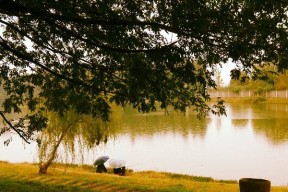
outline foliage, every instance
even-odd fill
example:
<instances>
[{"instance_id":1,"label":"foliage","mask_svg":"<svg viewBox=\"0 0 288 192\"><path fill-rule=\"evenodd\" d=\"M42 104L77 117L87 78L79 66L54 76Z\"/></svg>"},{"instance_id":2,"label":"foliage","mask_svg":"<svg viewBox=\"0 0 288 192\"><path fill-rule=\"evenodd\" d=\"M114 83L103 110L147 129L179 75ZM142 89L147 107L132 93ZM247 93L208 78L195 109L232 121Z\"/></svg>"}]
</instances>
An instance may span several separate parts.
<instances>
[{"instance_id":1,"label":"foliage","mask_svg":"<svg viewBox=\"0 0 288 192\"><path fill-rule=\"evenodd\" d=\"M3 114L21 111L20 106L27 105L32 113L26 117L31 121L27 133L23 127L11 127L11 129L22 130L17 133L27 141L33 132L41 130L46 125L46 120L43 116L43 110L54 111L62 115L66 111L73 110L80 114L90 114L97 118L108 120L110 112L110 103L113 102L121 106L129 104L144 112L155 110L155 103L159 101L161 108L166 109L170 104L176 110L184 111L188 107L193 107L200 115L204 115L211 111L216 114L221 114L225 113L223 101L211 107L205 103L210 98L207 89L217 87L213 77L217 66L224 63L230 58L238 65L232 70L231 75L233 79L238 79L242 71L251 75L253 79L263 77L261 73L255 73L255 65L264 65L268 62L274 63L279 71L284 70L288 67L287 9L288 1L283 0L277 1L268 0L263 2L259 0L221 1L196 0L186 1L164 1L150 0L122 1L114 0L104 1L82 0L61 1L41 0L0 0L0 23L1 27L0 44L0 81L8 96L3 105ZM195 62L202 67L195 67Z\"/></svg>"},{"instance_id":2,"label":"foliage","mask_svg":"<svg viewBox=\"0 0 288 192\"><path fill-rule=\"evenodd\" d=\"M288 73L287 71L279 72L278 73L277 68L275 65L271 64L267 64L267 65L260 67L257 68L256 71L261 70L262 75L262 79L254 79L250 76L248 76L244 73L241 73L240 77L241 81L233 80L232 79L229 85L229 89L235 92L236 93L238 93L243 90L250 90L254 92L255 94L259 94L263 93L267 91L276 90L283 90L288 89Z\"/></svg>"},{"instance_id":3,"label":"foliage","mask_svg":"<svg viewBox=\"0 0 288 192\"><path fill-rule=\"evenodd\" d=\"M278 75L275 80L275 86L274 86L276 90L287 90L288 88L288 71L286 71Z\"/></svg>"},{"instance_id":4,"label":"foliage","mask_svg":"<svg viewBox=\"0 0 288 192\"><path fill-rule=\"evenodd\" d=\"M59 155L59 148L63 147L65 148L65 152L62 151L62 157L64 154L67 160L67 157L75 158L75 145L80 150L80 154L85 149L94 147L102 143L106 143L109 137L113 136L113 125L116 118L117 110L118 108L114 107L113 120L114 121L106 122L100 119L94 118L88 115L80 115L73 111L69 111L65 112L62 116L55 112L49 112L47 115L49 122L38 138L39 142L39 173L46 174L48 168L51 164Z\"/></svg>"},{"instance_id":5,"label":"foliage","mask_svg":"<svg viewBox=\"0 0 288 192\"><path fill-rule=\"evenodd\" d=\"M221 76L221 70L219 69L215 69L215 76L214 74L215 78L215 82L218 88L219 86L220 88L223 87L223 80Z\"/></svg>"},{"instance_id":6,"label":"foliage","mask_svg":"<svg viewBox=\"0 0 288 192\"><path fill-rule=\"evenodd\" d=\"M71 111L64 113L62 117L56 113L50 112L48 115L49 122L46 128L42 132L39 138L39 164L40 168L39 173L45 173L52 162L57 156L58 149L61 143L69 147L68 149L72 150L72 153L74 148L75 132L77 132L78 121L81 120L79 116Z\"/></svg>"}]
</instances>

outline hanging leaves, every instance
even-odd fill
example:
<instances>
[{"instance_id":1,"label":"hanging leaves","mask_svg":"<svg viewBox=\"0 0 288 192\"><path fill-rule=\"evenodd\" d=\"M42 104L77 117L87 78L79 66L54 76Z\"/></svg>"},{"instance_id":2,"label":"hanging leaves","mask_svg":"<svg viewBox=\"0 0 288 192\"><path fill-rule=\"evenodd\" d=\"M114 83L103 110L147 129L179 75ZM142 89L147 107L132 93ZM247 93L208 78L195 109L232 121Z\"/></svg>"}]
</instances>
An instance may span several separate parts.
<instances>
[{"instance_id":1,"label":"hanging leaves","mask_svg":"<svg viewBox=\"0 0 288 192\"><path fill-rule=\"evenodd\" d=\"M0 81L8 96L3 103L4 113L21 113L21 106L27 106L33 115L28 117L33 125L30 129L32 136L32 131L40 131L45 125L45 111L54 111L61 115L70 110L80 114L85 114L108 121L109 119L111 102L124 106L129 104L143 112L155 111L158 101L163 109L171 106L176 110L185 111L185 107L193 107L200 116L211 112L217 114L225 114L224 105L220 101L213 109L206 103L210 98L207 89L216 89L216 84L213 78L218 65L223 65L230 59L237 63L237 67L231 71L231 78L245 80L240 74L244 71L247 77L253 76L253 67L269 62L275 64L280 71L286 70L288 66L286 61L288 57L287 14L288 1L210 1L206 0L196 1L166 1L148 0L124 1L112 0L108 1L78 0L71 1L29 0L0 0L0 26L1 30L0 39ZM265 75L252 77L258 78L266 79Z\"/></svg>"}]
</instances>

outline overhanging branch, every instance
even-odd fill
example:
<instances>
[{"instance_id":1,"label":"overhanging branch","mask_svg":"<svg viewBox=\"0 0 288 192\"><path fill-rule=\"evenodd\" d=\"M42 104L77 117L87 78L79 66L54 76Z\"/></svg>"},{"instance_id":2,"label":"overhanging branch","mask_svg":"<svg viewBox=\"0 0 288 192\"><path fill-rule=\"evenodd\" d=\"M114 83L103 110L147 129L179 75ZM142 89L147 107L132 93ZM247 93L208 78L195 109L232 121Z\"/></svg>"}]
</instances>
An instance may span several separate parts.
<instances>
[{"instance_id":1,"label":"overhanging branch","mask_svg":"<svg viewBox=\"0 0 288 192\"><path fill-rule=\"evenodd\" d=\"M0 0L0 10L4 11L6 15L8 13L6 12L17 13L27 14L29 13L34 16L36 16L40 19L44 17L63 22L77 23L81 24L109 26L143 26L143 27L147 26L155 28L159 28L159 31L164 30L179 34L181 31L177 28L165 25L160 23L147 21L133 20L122 20L118 19L108 20L100 19L85 17L75 16L76 14L65 15L61 15L56 13L52 13L47 11L39 10L31 8L17 2L9 0Z\"/></svg>"},{"instance_id":2,"label":"overhanging branch","mask_svg":"<svg viewBox=\"0 0 288 192\"><path fill-rule=\"evenodd\" d=\"M29 142L27 137L29 137L23 132L22 132L18 129L14 127L11 123L5 116L3 111L0 111L0 114L5 122L9 125L9 127L13 129L26 143L30 144L30 142Z\"/></svg>"},{"instance_id":3,"label":"overhanging branch","mask_svg":"<svg viewBox=\"0 0 288 192\"><path fill-rule=\"evenodd\" d=\"M54 22L55 21L49 20L52 18L46 19L45 17L44 21L50 25L55 27L61 31L63 31L67 34L73 37L90 45L97 47L101 49L122 53L146 53L164 50L167 49L177 43L180 40L177 40L169 44L163 45L159 47L148 49L127 49L114 47L95 41L87 39L89 38L84 38L82 34L77 34L70 30L65 27L59 25Z\"/></svg>"},{"instance_id":4,"label":"overhanging branch","mask_svg":"<svg viewBox=\"0 0 288 192\"><path fill-rule=\"evenodd\" d=\"M71 83L85 87L91 89L98 91L99 93L102 92L113 94L115 93L104 90L101 90L97 88L83 82L67 77L52 70L47 67L39 62L35 60L27 55L25 55L19 51L16 50L9 46L1 36L0 38L0 45L4 48L10 52L14 55L21 59L29 62L32 63L41 68L47 72L48 72L54 76Z\"/></svg>"}]
</instances>

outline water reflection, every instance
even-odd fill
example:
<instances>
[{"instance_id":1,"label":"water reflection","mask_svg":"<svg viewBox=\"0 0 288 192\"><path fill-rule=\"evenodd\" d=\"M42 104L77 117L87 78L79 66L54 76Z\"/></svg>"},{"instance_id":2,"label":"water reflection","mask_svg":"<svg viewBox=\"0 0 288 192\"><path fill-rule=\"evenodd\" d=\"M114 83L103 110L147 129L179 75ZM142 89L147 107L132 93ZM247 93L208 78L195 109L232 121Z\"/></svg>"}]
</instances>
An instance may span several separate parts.
<instances>
[{"instance_id":1,"label":"water reflection","mask_svg":"<svg viewBox=\"0 0 288 192\"><path fill-rule=\"evenodd\" d=\"M152 136L156 134L167 133L175 133L180 134L183 138L187 138L189 134L190 134L196 137L204 138L210 119L203 118L202 120L197 119L196 115L190 114L192 115L186 116L183 114L175 112L169 112L169 114L162 112L154 112L146 114L139 113L132 109L126 109L127 113L125 112L121 120L121 125L120 129L123 134L129 134L132 139L143 135L148 136Z\"/></svg>"},{"instance_id":2,"label":"water reflection","mask_svg":"<svg viewBox=\"0 0 288 192\"><path fill-rule=\"evenodd\" d=\"M100 155L108 155L113 158L117 158L124 159L129 167L135 170L149 170L166 171L194 175L209 176L219 179L238 179L242 177L254 177L265 178L271 180L273 185L287 185L288 179L288 104L227 104L227 116L218 117L216 116L211 116L201 120L197 119L193 113L187 116L179 113L173 112L166 114L162 111L148 114L143 114L129 108L119 111L117 117L109 131L113 138L108 140L106 145L97 146L91 150L82 150L81 158L79 158L79 162L90 164ZM24 150L18 146L18 150L14 148L15 138L11 144L14 150L7 150L0 144L0 154L9 153L15 153L15 151ZM8 156L10 161L14 162L21 161L19 157L15 160L13 155L1 155L0 160L8 160L4 157ZM31 154L31 148L28 152L31 156L30 160L25 159L25 161L35 161L35 155ZM0 136L0 142L3 143L3 138Z\"/></svg>"},{"instance_id":3,"label":"water reflection","mask_svg":"<svg viewBox=\"0 0 288 192\"><path fill-rule=\"evenodd\" d=\"M231 119L231 122L234 128L244 128L248 126L249 122L249 120L247 119Z\"/></svg>"},{"instance_id":4,"label":"water reflection","mask_svg":"<svg viewBox=\"0 0 288 192\"><path fill-rule=\"evenodd\" d=\"M243 104L239 105L231 104L229 105L230 111L232 124L234 128L243 128L248 127L250 122L256 135L264 135L268 141L275 145L284 144L288 141L288 117L287 119L288 111L288 104Z\"/></svg>"},{"instance_id":5,"label":"water reflection","mask_svg":"<svg viewBox=\"0 0 288 192\"><path fill-rule=\"evenodd\" d=\"M287 142L288 138L288 118L284 119L253 119L252 122L256 134L264 134L268 140L274 144L281 144Z\"/></svg>"}]
</instances>

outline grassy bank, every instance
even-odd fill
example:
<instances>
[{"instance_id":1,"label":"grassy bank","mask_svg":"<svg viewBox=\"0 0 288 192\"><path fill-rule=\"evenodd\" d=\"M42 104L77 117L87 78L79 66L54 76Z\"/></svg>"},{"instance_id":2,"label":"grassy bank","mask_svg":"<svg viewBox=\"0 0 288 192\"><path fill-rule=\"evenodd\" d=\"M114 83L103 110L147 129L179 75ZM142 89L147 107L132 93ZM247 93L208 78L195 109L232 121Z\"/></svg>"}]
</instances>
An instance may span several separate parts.
<instances>
[{"instance_id":1,"label":"grassy bank","mask_svg":"<svg viewBox=\"0 0 288 192\"><path fill-rule=\"evenodd\" d=\"M95 173L93 169L88 167L64 166L55 166L49 169L49 173L46 175L39 175L38 172L37 165L29 164L13 164L4 162L0 162L0 192L7 192L70 192L79 191L83 192L108 191L131 192L135 191L172 192L183 192L187 191L200 192L239 192L238 183L231 181L216 181L211 178L201 177L197 177L168 173L162 173L149 171L143 172L130 172L125 176L120 176L112 174L101 174ZM288 187L272 187L272 192L288 192Z\"/></svg>"}]
</instances>

